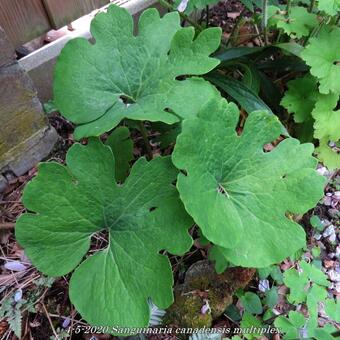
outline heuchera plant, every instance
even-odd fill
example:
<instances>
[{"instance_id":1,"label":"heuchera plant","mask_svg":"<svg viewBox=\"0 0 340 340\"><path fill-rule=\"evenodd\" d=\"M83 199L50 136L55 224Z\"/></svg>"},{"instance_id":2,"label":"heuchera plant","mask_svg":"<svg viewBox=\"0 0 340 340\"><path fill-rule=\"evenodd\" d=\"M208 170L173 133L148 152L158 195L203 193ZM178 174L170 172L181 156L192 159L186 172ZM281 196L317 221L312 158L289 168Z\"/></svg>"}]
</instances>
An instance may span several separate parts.
<instances>
[{"instance_id":1,"label":"heuchera plant","mask_svg":"<svg viewBox=\"0 0 340 340\"><path fill-rule=\"evenodd\" d=\"M221 32L218 28L206 29L196 36L193 27L180 28L178 13L168 13L161 19L156 9L146 10L139 19L138 35L133 36L133 21L131 15L122 8L111 6L106 13L98 14L92 22L91 31L95 39L94 45L83 39L76 39L67 44L58 59L55 75L55 103L63 115L76 124L75 138L90 137L87 145L75 144L68 151L65 166L53 162L40 164L38 176L25 188L23 199L27 212L20 217L16 226L16 237L33 263L42 272L51 276L61 276L73 271L70 283L70 299L80 313L90 324L127 327L147 326L149 318L148 298L161 308L167 308L173 301L172 287L173 281L170 263L167 256L158 252L165 250L173 254L183 254L193 245L188 230L195 222L213 246L210 256L215 262L221 272L228 262L237 265L262 268L278 262L305 245L305 234L302 228L289 217L291 213L305 213L322 197L324 180L315 170L316 159L312 157L313 144L301 144L297 139L287 138L269 153L264 151L264 145L277 139L283 127L275 116L265 111L257 111L250 114L241 133L235 131L240 116L236 105L227 103L209 82L196 77L212 70L220 62L209 55L219 47ZM157 157L149 161L141 157L130 167L133 146L127 127L118 126L126 117L130 120L170 123L177 123L179 136L172 157ZM90 256L91 237L102 230L107 233L108 246ZM113 130L105 144L97 136ZM332 89L332 82L325 81L325 89Z\"/></svg>"}]
</instances>

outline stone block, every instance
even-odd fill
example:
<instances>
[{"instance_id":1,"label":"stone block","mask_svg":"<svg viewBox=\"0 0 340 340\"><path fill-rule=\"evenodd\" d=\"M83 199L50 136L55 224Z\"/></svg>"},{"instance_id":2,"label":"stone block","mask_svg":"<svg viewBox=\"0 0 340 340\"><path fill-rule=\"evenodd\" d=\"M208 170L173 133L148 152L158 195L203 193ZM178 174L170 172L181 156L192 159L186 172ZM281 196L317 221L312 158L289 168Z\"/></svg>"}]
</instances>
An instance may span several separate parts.
<instances>
[{"instance_id":1,"label":"stone block","mask_svg":"<svg viewBox=\"0 0 340 340\"><path fill-rule=\"evenodd\" d=\"M19 177L48 155L57 139L57 134L53 128L48 125L48 121L42 110L42 106L38 98L30 78L22 68L16 62L11 65L0 67L0 170L0 174L12 173Z\"/></svg>"},{"instance_id":2,"label":"stone block","mask_svg":"<svg viewBox=\"0 0 340 340\"><path fill-rule=\"evenodd\" d=\"M12 63L15 62L15 58L16 56L15 51L13 46L8 39L3 29L0 26L0 67L4 65L7 65Z\"/></svg>"},{"instance_id":3,"label":"stone block","mask_svg":"<svg viewBox=\"0 0 340 340\"><path fill-rule=\"evenodd\" d=\"M8 184L7 179L3 176L0 174L0 193L5 190Z\"/></svg>"}]
</instances>

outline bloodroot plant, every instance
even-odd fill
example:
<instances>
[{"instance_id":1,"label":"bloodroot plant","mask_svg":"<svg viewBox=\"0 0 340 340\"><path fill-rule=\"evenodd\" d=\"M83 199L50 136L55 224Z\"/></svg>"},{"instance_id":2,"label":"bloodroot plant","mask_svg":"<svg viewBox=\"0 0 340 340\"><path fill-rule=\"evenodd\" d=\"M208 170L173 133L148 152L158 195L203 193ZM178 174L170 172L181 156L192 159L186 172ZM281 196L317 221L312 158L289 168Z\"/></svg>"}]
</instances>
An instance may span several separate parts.
<instances>
[{"instance_id":1,"label":"bloodroot plant","mask_svg":"<svg viewBox=\"0 0 340 340\"><path fill-rule=\"evenodd\" d=\"M89 138L82 143L76 143L68 151L65 166L54 162L40 164L38 174L25 188L23 202L28 212L19 217L16 226L16 237L33 264L42 272L50 276L61 276L72 272L69 294L71 301L84 319L92 325L102 326L139 327L147 326L150 318L148 299L163 310L173 303L173 277L170 262L164 251L183 256L191 247L193 242L187 229L196 224L212 245L209 257L215 261L218 271L223 271L227 264L262 268L281 261L305 245L305 231L291 218L291 214L302 214L314 206L323 195L324 178L315 171L317 160L312 156L313 146L288 137L269 152L264 152L264 145L277 139L283 128L277 117L263 110L250 113L242 131L236 129L239 119L239 110L235 104L228 103L210 83L198 77L214 69L220 61L210 56L219 47L221 35L220 28L210 28L196 34L193 27L180 28L180 15L174 11L161 18L156 9L148 9L140 16L137 36L133 35L133 19L126 10L113 5L106 12L97 15L91 25L91 32L96 42L92 44L84 39L71 40L63 50L56 65L54 91L55 103L62 114L76 125L75 139ZM135 121L145 133L144 121L177 124L177 140L172 156L159 156L149 161L142 157L133 161L132 150L133 144L126 122ZM104 249L89 253L92 236L106 230L108 246ZM320 80L326 96L335 87L325 70ZM104 133L111 133L105 145L98 136ZM311 41L311 50L305 52L306 60L314 47Z\"/></svg>"}]
</instances>

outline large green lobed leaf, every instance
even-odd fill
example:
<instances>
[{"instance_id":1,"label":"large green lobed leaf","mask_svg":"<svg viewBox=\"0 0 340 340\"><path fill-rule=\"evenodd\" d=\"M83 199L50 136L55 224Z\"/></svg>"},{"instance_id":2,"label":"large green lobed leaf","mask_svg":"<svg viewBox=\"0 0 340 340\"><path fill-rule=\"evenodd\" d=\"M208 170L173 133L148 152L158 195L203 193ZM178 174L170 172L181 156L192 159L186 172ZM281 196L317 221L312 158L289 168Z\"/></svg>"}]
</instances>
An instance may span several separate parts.
<instances>
[{"instance_id":1,"label":"large green lobed leaf","mask_svg":"<svg viewBox=\"0 0 340 340\"><path fill-rule=\"evenodd\" d=\"M298 123L304 122L308 121L312 119L311 113L314 107L317 100L318 91L317 90L317 82L315 78L309 74L308 74L303 77L294 79L287 83L288 88L283 97L280 104L287 109L288 112L294 114L294 121Z\"/></svg>"},{"instance_id":2,"label":"large green lobed leaf","mask_svg":"<svg viewBox=\"0 0 340 340\"><path fill-rule=\"evenodd\" d=\"M117 185L115 181L115 164L111 149L94 138L86 147L76 143L67 153L67 167L53 162L40 164L38 176L25 187L23 199L24 205L31 213L23 214L18 220L16 226L16 237L35 266L44 273L51 276L59 276L64 275L75 269L70 282L70 299L85 320L94 325L130 327L139 327L148 325L149 316L148 297L160 308L167 308L173 301L172 288L173 280L171 266L167 257L159 254L159 250L167 250L174 254L183 254L191 245L191 239L187 231L191 224L191 220L185 212L173 182L178 174L169 157L160 157L148 162L142 157L135 163L123 185ZM97 232L105 230L108 234L108 243L107 247L82 261L89 249L91 239Z\"/></svg>"},{"instance_id":3,"label":"large green lobed leaf","mask_svg":"<svg viewBox=\"0 0 340 340\"><path fill-rule=\"evenodd\" d=\"M162 19L155 8L144 11L139 20L137 37L133 33L133 17L124 9L114 5L108 8L107 12L96 15L91 24L91 32L95 40L94 45L80 37L69 42L62 51L56 64L54 86L54 101L64 117L79 125L74 132L77 139L88 136L97 136L112 129L124 118L139 120L160 121L170 124L177 122L181 113L174 114L170 109L176 100L176 89L183 84L175 78L184 75L200 75L208 72L219 64L218 59L208 57L220 45L221 30L217 28L210 28L203 31L194 39L195 33L193 27L181 28L178 12L167 13ZM182 97L190 96L196 89L195 83L189 81L190 86L183 87Z\"/></svg>"},{"instance_id":4,"label":"large green lobed leaf","mask_svg":"<svg viewBox=\"0 0 340 340\"><path fill-rule=\"evenodd\" d=\"M286 216L287 213L303 213L314 206L323 195L324 178L315 171L317 160L312 156L313 144L301 144L296 139L288 138L281 142L273 151L265 153L262 149L264 145L276 139L280 134L282 127L276 116L261 111L253 112L248 118L242 133L239 137L235 131L239 118L239 112L235 104L229 104L224 100L213 100L196 117L184 120L181 133L178 138L172 158L175 165L186 173L179 173L177 186L186 209L200 227L205 237L221 248L214 255L223 262L229 261L236 265L251 267L265 267L282 260L304 246L305 242L305 233L299 225ZM221 271L221 263L216 264Z\"/></svg>"},{"instance_id":5,"label":"large green lobed leaf","mask_svg":"<svg viewBox=\"0 0 340 340\"><path fill-rule=\"evenodd\" d=\"M331 16L334 16L338 14L339 11L340 13L340 0L319 0L318 3L318 8L323 11L327 14Z\"/></svg>"},{"instance_id":6,"label":"large green lobed leaf","mask_svg":"<svg viewBox=\"0 0 340 340\"><path fill-rule=\"evenodd\" d=\"M339 95L330 93L329 95L319 94L317 97L317 101L313 110L312 115L315 120L314 128L315 130L314 137L321 139L326 137L330 140L334 141L338 141L340 138L340 109L336 109L339 101Z\"/></svg>"},{"instance_id":7,"label":"large green lobed leaf","mask_svg":"<svg viewBox=\"0 0 340 340\"><path fill-rule=\"evenodd\" d=\"M336 94L340 94L340 67L339 63L340 57L340 49L338 48L340 39L340 27L326 27L328 26L322 28L318 36L310 39L309 43L301 54L302 59L311 67L310 71L313 76L317 77L320 83L319 89L320 93L325 94L332 92Z\"/></svg>"},{"instance_id":8,"label":"large green lobed leaf","mask_svg":"<svg viewBox=\"0 0 340 340\"><path fill-rule=\"evenodd\" d=\"M309 13L305 7L299 6L293 6L288 13L281 11L279 7L275 6L268 6L269 26L275 26L282 29L288 35L293 38L301 38L305 36L308 36L312 29L318 25L317 16L313 13Z\"/></svg>"}]
</instances>

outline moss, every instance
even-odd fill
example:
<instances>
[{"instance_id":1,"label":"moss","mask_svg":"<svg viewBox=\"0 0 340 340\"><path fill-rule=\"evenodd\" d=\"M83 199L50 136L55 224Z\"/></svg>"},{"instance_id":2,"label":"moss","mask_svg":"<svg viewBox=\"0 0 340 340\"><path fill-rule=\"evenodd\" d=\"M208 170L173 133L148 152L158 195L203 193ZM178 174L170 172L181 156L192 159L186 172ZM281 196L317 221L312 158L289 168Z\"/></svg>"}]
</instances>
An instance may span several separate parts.
<instances>
[{"instance_id":1,"label":"moss","mask_svg":"<svg viewBox=\"0 0 340 340\"><path fill-rule=\"evenodd\" d=\"M0 100L1 104L0 109L0 163L5 161L5 153L10 153L17 152L18 155L25 150L25 141L47 125L47 120L42 111L41 105L37 97L31 81L27 74L16 64L0 68Z\"/></svg>"},{"instance_id":2,"label":"moss","mask_svg":"<svg viewBox=\"0 0 340 340\"><path fill-rule=\"evenodd\" d=\"M177 287L175 293L175 302L168 310L164 320L166 324L178 327L190 327L194 328L211 327L213 320L218 318L233 301L233 295L236 290L240 288L244 288L252 278L255 272L254 269L234 267L229 269L221 275L216 273L211 263L207 261L199 261L190 268L187 273L185 283ZM212 313L201 314L201 307L208 301Z\"/></svg>"},{"instance_id":3,"label":"moss","mask_svg":"<svg viewBox=\"0 0 340 340\"><path fill-rule=\"evenodd\" d=\"M205 302L204 298L196 291L185 293L177 290L175 297L175 302L168 310L164 320L166 324L175 326L180 327L188 327L197 328L210 327L212 323L212 317L210 313L202 314L201 309Z\"/></svg>"}]
</instances>

